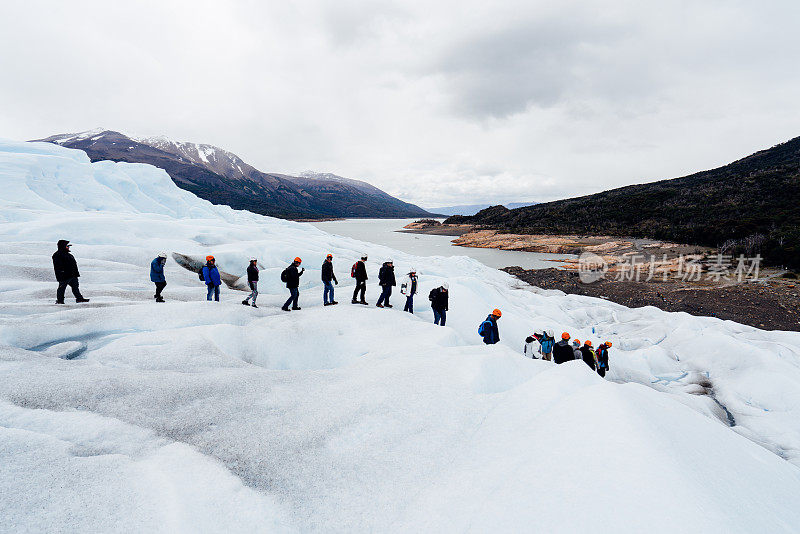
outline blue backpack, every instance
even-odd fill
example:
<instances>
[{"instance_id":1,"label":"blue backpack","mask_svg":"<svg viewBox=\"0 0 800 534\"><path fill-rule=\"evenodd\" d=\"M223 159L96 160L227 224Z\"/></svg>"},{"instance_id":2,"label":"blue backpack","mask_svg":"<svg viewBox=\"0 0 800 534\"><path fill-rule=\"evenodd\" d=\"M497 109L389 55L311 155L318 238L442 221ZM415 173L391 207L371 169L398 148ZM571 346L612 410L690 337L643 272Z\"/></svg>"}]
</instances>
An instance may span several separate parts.
<instances>
[{"instance_id":1,"label":"blue backpack","mask_svg":"<svg viewBox=\"0 0 800 534\"><path fill-rule=\"evenodd\" d=\"M543 337L540 343L541 345L541 352L544 354L548 354L552 352L555 341L553 338Z\"/></svg>"},{"instance_id":2,"label":"blue backpack","mask_svg":"<svg viewBox=\"0 0 800 534\"><path fill-rule=\"evenodd\" d=\"M487 328L489 329L491 328L491 324L489 320L487 319L480 324L478 328L478 332L480 336L485 337L486 331L487 333ZM488 325L486 324L489 323Z\"/></svg>"}]
</instances>

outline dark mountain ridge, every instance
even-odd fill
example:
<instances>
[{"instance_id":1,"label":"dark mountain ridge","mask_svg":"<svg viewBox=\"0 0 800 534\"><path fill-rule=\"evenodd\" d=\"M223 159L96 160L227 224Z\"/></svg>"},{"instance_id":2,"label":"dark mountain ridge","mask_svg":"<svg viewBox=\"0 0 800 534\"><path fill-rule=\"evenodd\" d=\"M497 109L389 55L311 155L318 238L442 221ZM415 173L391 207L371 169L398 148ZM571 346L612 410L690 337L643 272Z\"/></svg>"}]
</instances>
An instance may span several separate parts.
<instances>
[{"instance_id":1,"label":"dark mountain ridge","mask_svg":"<svg viewBox=\"0 0 800 534\"><path fill-rule=\"evenodd\" d=\"M83 150L92 161L107 160L150 164L165 170L178 186L216 204L223 204L265 215L286 218L304 218L313 219L342 217L407 218L431 216L426 210L398 199L365 182L328 175L309 174L299 177L263 172L251 166L232 153L210 145L177 142L164 138L136 139L111 130L98 130L75 134L60 134L37 140Z\"/></svg>"},{"instance_id":2,"label":"dark mountain ridge","mask_svg":"<svg viewBox=\"0 0 800 534\"><path fill-rule=\"evenodd\" d=\"M587 196L561 200L510 210L502 206L492 206L472 216L454 216L447 219L448 223L475 224L511 233L574 234L609 235L659 239L705 246L720 247L724 254L761 254L768 263L800 268L800 136L721 167L678 178L627 186Z\"/></svg>"}]
</instances>

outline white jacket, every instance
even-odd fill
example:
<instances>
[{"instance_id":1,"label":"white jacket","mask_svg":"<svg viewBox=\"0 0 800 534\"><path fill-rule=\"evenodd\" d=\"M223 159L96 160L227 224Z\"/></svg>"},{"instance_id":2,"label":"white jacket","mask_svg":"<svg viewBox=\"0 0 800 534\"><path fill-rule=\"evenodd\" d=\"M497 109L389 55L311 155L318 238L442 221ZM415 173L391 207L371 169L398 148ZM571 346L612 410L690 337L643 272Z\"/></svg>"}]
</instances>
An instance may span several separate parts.
<instances>
[{"instance_id":1,"label":"white jacket","mask_svg":"<svg viewBox=\"0 0 800 534\"><path fill-rule=\"evenodd\" d=\"M529 343L525 343L523 348L523 352L524 356L529 358L536 359L538 358L540 344L535 338Z\"/></svg>"},{"instance_id":2,"label":"white jacket","mask_svg":"<svg viewBox=\"0 0 800 534\"><path fill-rule=\"evenodd\" d=\"M413 296L411 293L412 281L410 276L406 274L401 281L400 287L401 293L406 296ZM414 294L417 294L419 289L419 280L417 276L417 284L415 289Z\"/></svg>"}]
</instances>

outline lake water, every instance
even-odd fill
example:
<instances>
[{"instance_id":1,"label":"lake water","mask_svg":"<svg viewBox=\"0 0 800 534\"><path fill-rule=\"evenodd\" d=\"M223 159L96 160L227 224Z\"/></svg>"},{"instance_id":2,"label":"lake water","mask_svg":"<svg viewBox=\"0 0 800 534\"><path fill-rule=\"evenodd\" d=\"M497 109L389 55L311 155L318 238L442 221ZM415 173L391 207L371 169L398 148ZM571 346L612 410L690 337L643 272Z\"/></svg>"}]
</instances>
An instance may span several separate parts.
<instances>
[{"instance_id":1,"label":"lake water","mask_svg":"<svg viewBox=\"0 0 800 534\"><path fill-rule=\"evenodd\" d=\"M556 260L576 257L572 255L512 251L454 246L451 242L455 238L451 236L444 236L406 233L397 231L416 219L346 219L346 220L311 223L318 228L329 233L388 246L406 253L422 256L467 256L475 259L488 266L495 268L518 266L528 269L539 269L553 267L559 267L559 263L547 260Z\"/></svg>"}]
</instances>

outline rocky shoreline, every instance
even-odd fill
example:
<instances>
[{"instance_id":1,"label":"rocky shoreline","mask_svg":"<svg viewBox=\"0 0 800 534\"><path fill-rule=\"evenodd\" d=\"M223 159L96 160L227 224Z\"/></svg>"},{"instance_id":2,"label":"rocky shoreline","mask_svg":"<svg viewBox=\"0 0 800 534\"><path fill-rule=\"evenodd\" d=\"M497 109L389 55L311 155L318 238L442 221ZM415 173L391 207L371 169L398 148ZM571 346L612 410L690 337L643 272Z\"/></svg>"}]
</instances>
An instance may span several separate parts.
<instances>
[{"instance_id":1,"label":"rocky shoreline","mask_svg":"<svg viewBox=\"0 0 800 534\"><path fill-rule=\"evenodd\" d=\"M677 281L617 281L613 279L605 279L589 284L581 283L577 272L557 269L526 270L519 267L508 267L503 270L532 285L545 289L555 289L568 293L601 298L630 307L654 306L665 311L684 312L698 316L709 316L740 323L767 330L779 330L800 331L800 292L795 281L777 279L759 282L749 282L725 285L704 280L695 282Z\"/></svg>"}]
</instances>

